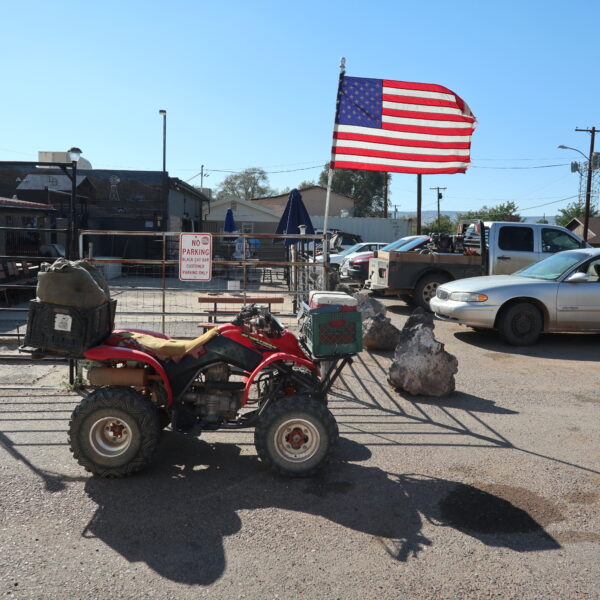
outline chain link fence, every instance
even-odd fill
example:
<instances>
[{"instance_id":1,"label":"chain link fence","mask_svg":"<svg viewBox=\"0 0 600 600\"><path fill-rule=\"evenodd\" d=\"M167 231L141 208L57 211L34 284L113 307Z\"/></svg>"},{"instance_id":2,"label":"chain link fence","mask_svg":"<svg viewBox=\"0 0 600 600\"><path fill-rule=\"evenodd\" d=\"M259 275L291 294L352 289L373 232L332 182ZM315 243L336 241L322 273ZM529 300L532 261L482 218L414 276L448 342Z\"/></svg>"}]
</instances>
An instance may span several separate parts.
<instances>
[{"instance_id":1,"label":"chain link fence","mask_svg":"<svg viewBox=\"0 0 600 600\"><path fill-rule=\"evenodd\" d=\"M294 327L300 302L307 301L311 289L324 289L324 266L314 260L315 248L323 241L320 236L289 236L270 234L235 234L211 233L213 240L212 277L210 281L180 281L179 276L179 233L83 230L79 236L79 254L103 270L113 296L117 301L116 328L135 328L157 331L173 337L195 337L203 332L199 325L207 320L228 321L246 304L252 303L259 296L262 304L270 304L274 313L288 327ZM26 329L29 300L35 297L38 270L42 262L52 262L61 251L60 243L48 249L48 256L35 256L34 250L26 255L0 256L0 339L0 355L15 350L23 341ZM52 234L64 239L65 230L52 230ZM294 240L294 245L284 245L286 239ZM218 313L212 314L216 305ZM22 239L29 241L29 234Z\"/></svg>"},{"instance_id":2,"label":"chain link fence","mask_svg":"<svg viewBox=\"0 0 600 600\"><path fill-rule=\"evenodd\" d=\"M272 309L287 326L294 325L300 301L306 301L310 290L322 288L324 267L314 261L314 246L321 238L317 236L288 236L269 234L238 234L213 233L212 277L210 281L180 281L179 276L179 233L163 232L81 231L80 236L80 253L103 270L113 297L118 301L115 327L155 330L173 337L193 337L199 334L198 323L213 319L227 321L246 304L252 303L259 295L262 303L267 304L268 297L273 299ZM291 238L299 241L286 247L284 241ZM219 313L213 314L216 306Z\"/></svg>"}]
</instances>

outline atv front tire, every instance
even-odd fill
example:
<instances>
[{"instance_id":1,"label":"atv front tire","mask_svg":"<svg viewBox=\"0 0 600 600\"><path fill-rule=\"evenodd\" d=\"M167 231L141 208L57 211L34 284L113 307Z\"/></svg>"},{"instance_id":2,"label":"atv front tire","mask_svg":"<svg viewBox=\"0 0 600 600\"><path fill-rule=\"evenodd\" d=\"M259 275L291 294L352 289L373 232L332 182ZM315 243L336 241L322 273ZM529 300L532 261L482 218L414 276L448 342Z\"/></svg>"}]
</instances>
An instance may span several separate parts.
<instances>
[{"instance_id":1,"label":"atv front tire","mask_svg":"<svg viewBox=\"0 0 600 600\"><path fill-rule=\"evenodd\" d=\"M333 451L337 443L339 436L337 424L333 416L324 403L307 397L293 396L275 402L261 417L255 429L254 441L257 452L262 462L281 475L296 477L308 476L314 474L322 467Z\"/></svg>"},{"instance_id":2,"label":"atv front tire","mask_svg":"<svg viewBox=\"0 0 600 600\"><path fill-rule=\"evenodd\" d=\"M143 469L151 462L156 449L160 434L159 417L155 406L133 389L126 387L110 386L95 390L90 394L77 406L72 414L69 426L69 441L71 450L76 460L87 470L101 477L113 478L126 476Z\"/></svg>"}]
</instances>

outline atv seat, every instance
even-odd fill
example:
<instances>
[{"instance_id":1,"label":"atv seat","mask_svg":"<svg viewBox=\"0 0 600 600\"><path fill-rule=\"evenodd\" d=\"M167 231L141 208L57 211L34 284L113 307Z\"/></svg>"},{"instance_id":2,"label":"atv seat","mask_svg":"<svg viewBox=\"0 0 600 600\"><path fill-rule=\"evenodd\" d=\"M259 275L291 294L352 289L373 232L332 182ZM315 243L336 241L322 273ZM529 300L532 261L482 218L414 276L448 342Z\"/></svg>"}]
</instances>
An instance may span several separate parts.
<instances>
[{"instance_id":1,"label":"atv seat","mask_svg":"<svg viewBox=\"0 0 600 600\"><path fill-rule=\"evenodd\" d=\"M197 356L204 353L203 346L218 334L218 328L213 328L202 335L192 340L186 339L177 339L164 337L159 334L154 335L150 332L144 332L132 330L119 330L114 332L109 342L109 345L132 345L137 347L164 360L173 360L177 362L187 355Z\"/></svg>"}]
</instances>

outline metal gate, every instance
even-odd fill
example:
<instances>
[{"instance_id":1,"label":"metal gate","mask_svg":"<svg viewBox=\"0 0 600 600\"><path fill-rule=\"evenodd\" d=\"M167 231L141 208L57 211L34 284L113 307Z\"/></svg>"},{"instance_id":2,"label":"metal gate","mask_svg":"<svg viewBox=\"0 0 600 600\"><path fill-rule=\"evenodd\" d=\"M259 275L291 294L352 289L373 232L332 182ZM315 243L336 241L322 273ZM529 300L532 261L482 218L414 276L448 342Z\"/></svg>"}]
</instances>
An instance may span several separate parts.
<instances>
[{"instance_id":1,"label":"metal gate","mask_svg":"<svg viewBox=\"0 0 600 600\"><path fill-rule=\"evenodd\" d=\"M193 337L197 335L199 322L220 317L225 320L238 311L245 302L251 303L258 295L263 299L274 298L273 307L281 320L289 326L294 324L300 301L307 300L309 290L323 288L324 268L321 263L315 263L311 252L322 237L306 235L242 234L213 233L213 250L212 279L207 282L179 281L179 232L134 232L86 230L79 233L79 253L104 271L113 297L118 301L116 327L155 330L174 337ZM282 243L286 239L297 239L298 243L287 247ZM260 244L262 251L256 249Z\"/></svg>"}]
</instances>

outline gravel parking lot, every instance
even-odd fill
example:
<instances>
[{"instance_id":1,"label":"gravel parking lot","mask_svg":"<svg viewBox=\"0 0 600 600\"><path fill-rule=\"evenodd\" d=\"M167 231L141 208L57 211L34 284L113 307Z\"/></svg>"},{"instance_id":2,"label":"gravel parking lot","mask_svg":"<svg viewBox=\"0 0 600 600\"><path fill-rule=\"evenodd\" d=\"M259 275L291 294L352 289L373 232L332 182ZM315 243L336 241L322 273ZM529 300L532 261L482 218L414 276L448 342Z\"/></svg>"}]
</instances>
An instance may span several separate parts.
<instances>
[{"instance_id":1,"label":"gravel parking lot","mask_svg":"<svg viewBox=\"0 0 600 600\"><path fill-rule=\"evenodd\" d=\"M331 408L339 423L342 439L333 463L317 478L290 481L273 475L256 459L252 432L216 432L197 438L166 432L152 469L127 479L108 481L91 477L72 460L66 441L67 422L78 396L56 389L4 389L0 398L0 592L6 598L32 599L153 598L270 599L300 596L305 599L430 598L574 599L600 597L600 436L598 430L600 402L600 335L546 335L537 346L521 349L506 346L493 334L479 334L452 324L437 322L435 334L458 359L457 391L446 399L416 398L392 390L385 381L391 354L363 352L338 382L331 396ZM65 366L0 364L0 385L59 385L68 376ZM389 300L389 316L401 327L411 310L399 301Z\"/></svg>"}]
</instances>

